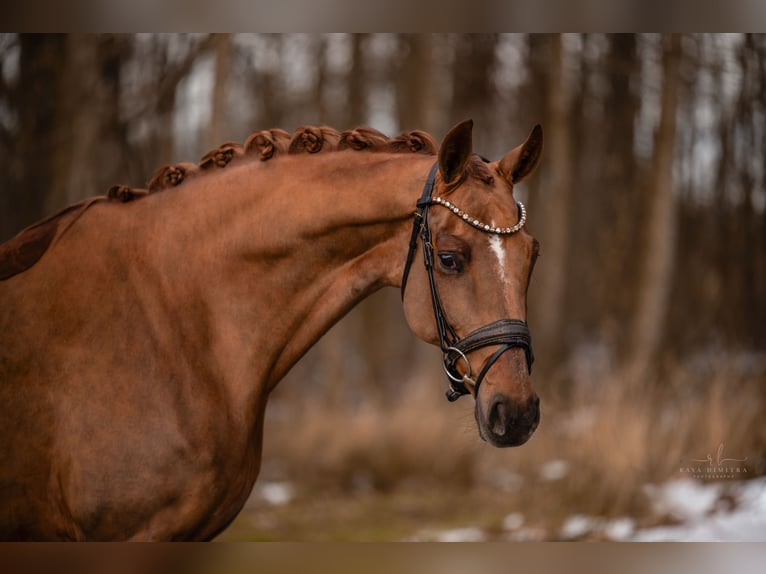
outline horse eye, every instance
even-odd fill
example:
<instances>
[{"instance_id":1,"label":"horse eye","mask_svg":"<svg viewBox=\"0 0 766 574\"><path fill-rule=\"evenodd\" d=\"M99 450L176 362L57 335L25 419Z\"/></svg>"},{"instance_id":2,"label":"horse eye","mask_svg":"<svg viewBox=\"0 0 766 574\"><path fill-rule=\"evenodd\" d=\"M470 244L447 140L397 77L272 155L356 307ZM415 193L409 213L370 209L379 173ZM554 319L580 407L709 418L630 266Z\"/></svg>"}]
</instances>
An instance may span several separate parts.
<instances>
[{"instance_id":1,"label":"horse eye","mask_svg":"<svg viewBox=\"0 0 766 574\"><path fill-rule=\"evenodd\" d=\"M447 253L443 253L438 255L439 260L441 268L447 272L458 273L462 271L462 265L458 258L453 254Z\"/></svg>"}]
</instances>

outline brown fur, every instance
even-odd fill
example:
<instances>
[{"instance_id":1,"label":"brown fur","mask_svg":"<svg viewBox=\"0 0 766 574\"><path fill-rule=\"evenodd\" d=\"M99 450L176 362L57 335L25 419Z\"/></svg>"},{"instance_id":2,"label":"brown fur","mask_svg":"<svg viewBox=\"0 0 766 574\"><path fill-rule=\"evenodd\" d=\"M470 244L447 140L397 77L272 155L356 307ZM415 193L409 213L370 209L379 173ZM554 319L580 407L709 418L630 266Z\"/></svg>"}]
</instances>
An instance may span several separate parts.
<instances>
[{"instance_id":1,"label":"brown fur","mask_svg":"<svg viewBox=\"0 0 766 574\"><path fill-rule=\"evenodd\" d=\"M383 286L400 287L413 221L412 213L434 159L426 136L412 133L383 144L375 131L349 133L346 144L374 152L393 147L409 153L316 153L339 148L341 133L321 128L298 130L291 141L299 150L265 166L254 160L217 178L219 163L240 162L236 145L211 153L209 172L186 183L188 201L178 201L175 193L155 194L148 200L120 202L138 191L117 186L107 197L93 198L29 228L3 247L14 271L38 262L0 283L0 539L150 540L210 539L226 527L243 507L259 474L266 403L275 386L316 341L353 306ZM524 230L504 239L504 260L490 248L487 236L436 205L429 218L437 266L446 251L466 263L461 275L437 267L439 297L459 336L505 316L524 319L534 241ZM532 433L536 404L522 349L514 349L494 363L476 397L477 429L494 446L520 445ZM493 164L470 158L470 130L451 130L439 149L439 166L449 172L478 170L495 175L491 194L483 180L459 174L460 185L448 187L437 178L433 195L456 197L463 209L484 220L512 221L517 215L512 186ZM405 317L413 332L424 341L438 341L422 252L417 251L404 298ZM504 158L514 174L526 173L525 160L536 157L535 141ZM156 174L155 188L179 183L186 170ZM494 349L484 348L469 353L476 372L486 363ZM278 154L285 138L269 132ZM498 264L508 279L500 280Z\"/></svg>"},{"instance_id":2,"label":"brown fur","mask_svg":"<svg viewBox=\"0 0 766 574\"><path fill-rule=\"evenodd\" d=\"M488 185L492 185L494 181L494 177L488 165L481 159L479 157L473 156L469 162L467 168L467 175L477 179Z\"/></svg>"}]
</instances>

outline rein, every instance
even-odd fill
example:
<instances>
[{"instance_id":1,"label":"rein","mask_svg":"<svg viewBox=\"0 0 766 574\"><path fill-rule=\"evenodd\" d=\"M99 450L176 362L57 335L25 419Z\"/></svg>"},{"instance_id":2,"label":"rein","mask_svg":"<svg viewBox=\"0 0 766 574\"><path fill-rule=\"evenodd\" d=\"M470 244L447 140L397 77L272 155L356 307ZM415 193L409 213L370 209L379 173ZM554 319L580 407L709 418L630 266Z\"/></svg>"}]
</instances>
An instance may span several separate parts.
<instances>
[{"instance_id":1,"label":"rein","mask_svg":"<svg viewBox=\"0 0 766 574\"><path fill-rule=\"evenodd\" d=\"M413 262L419 237L422 244L424 263L428 278L433 309L443 357L443 367L448 379L447 399L452 402L469 393L468 386L472 386L477 397L480 385L491 366L507 351L518 347L524 349L530 375L534 357L531 344L531 335L526 322L518 319L501 319L477 329L461 339L450 324L440 300L434 272L434 251L429 220L430 205L442 205L469 224L485 233L507 235L515 233L523 227L526 221L526 213L523 204L517 201L519 220L513 227L501 228L481 223L442 198L433 198L433 189L438 166L437 161L431 168L421 196L418 200L408 254L403 273L401 295L403 299L411 266ZM471 351L488 346L499 346L474 380L468 355ZM465 366L465 374L461 375L456 366L462 360Z\"/></svg>"}]
</instances>

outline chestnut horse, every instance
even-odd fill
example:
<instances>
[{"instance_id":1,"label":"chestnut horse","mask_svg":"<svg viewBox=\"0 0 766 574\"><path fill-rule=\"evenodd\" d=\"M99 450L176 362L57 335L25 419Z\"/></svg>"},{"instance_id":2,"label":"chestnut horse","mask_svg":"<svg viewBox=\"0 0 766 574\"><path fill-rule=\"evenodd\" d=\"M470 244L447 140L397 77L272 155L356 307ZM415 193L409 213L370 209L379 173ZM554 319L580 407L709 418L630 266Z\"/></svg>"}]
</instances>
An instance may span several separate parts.
<instances>
[{"instance_id":1,"label":"chestnut horse","mask_svg":"<svg viewBox=\"0 0 766 574\"><path fill-rule=\"evenodd\" d=\"M0 248L0 539L146 540L212 539L236 517L249 495L259 471L265 410L269 393L307 350L355 304L382 286L402 286L405 267L409 276L403 302L407 323L420 339L443 346L452 397L472 393L479 432L493 446L524 444L539 421L538 399L530 384L531 351L526 323L526 295L538 243L524 229L525 211L513 198L513 186L534 170L542 150L542 133L538 125L524 143L492 163L472 154L472 121L451 128L438 150L429 135L418 131L390 139L367 127L340 133L329 128L301 127L292 137L280 130L256 132L242 145L228 143L207 155L199 165L181 164L160 169L145 191L116 186L106 195L71 207L23 231Z\"/></svg>"}]
</instances>

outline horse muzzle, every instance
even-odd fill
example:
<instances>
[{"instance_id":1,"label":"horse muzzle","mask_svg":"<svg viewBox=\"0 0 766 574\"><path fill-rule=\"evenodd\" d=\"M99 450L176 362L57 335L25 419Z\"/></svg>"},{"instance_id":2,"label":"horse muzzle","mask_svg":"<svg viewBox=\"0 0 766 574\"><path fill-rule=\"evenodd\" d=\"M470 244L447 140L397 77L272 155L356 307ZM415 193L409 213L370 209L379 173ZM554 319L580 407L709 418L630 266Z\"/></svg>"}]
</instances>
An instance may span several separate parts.
<instances>
[{"instance_id":1,"label":"horse muzzle","mask_svg":"<svg viewBox=\"0 0 766 574\"><path fill-rule=\"evenodd\" d=\"M539 397L533 392L525 402L520 402L505 394L496 391L484 405L477 399L475 413L480 437L495 447L510 447L523 445L530 438L538 426L540 418Z\"/></svg>"}]
</instances>

